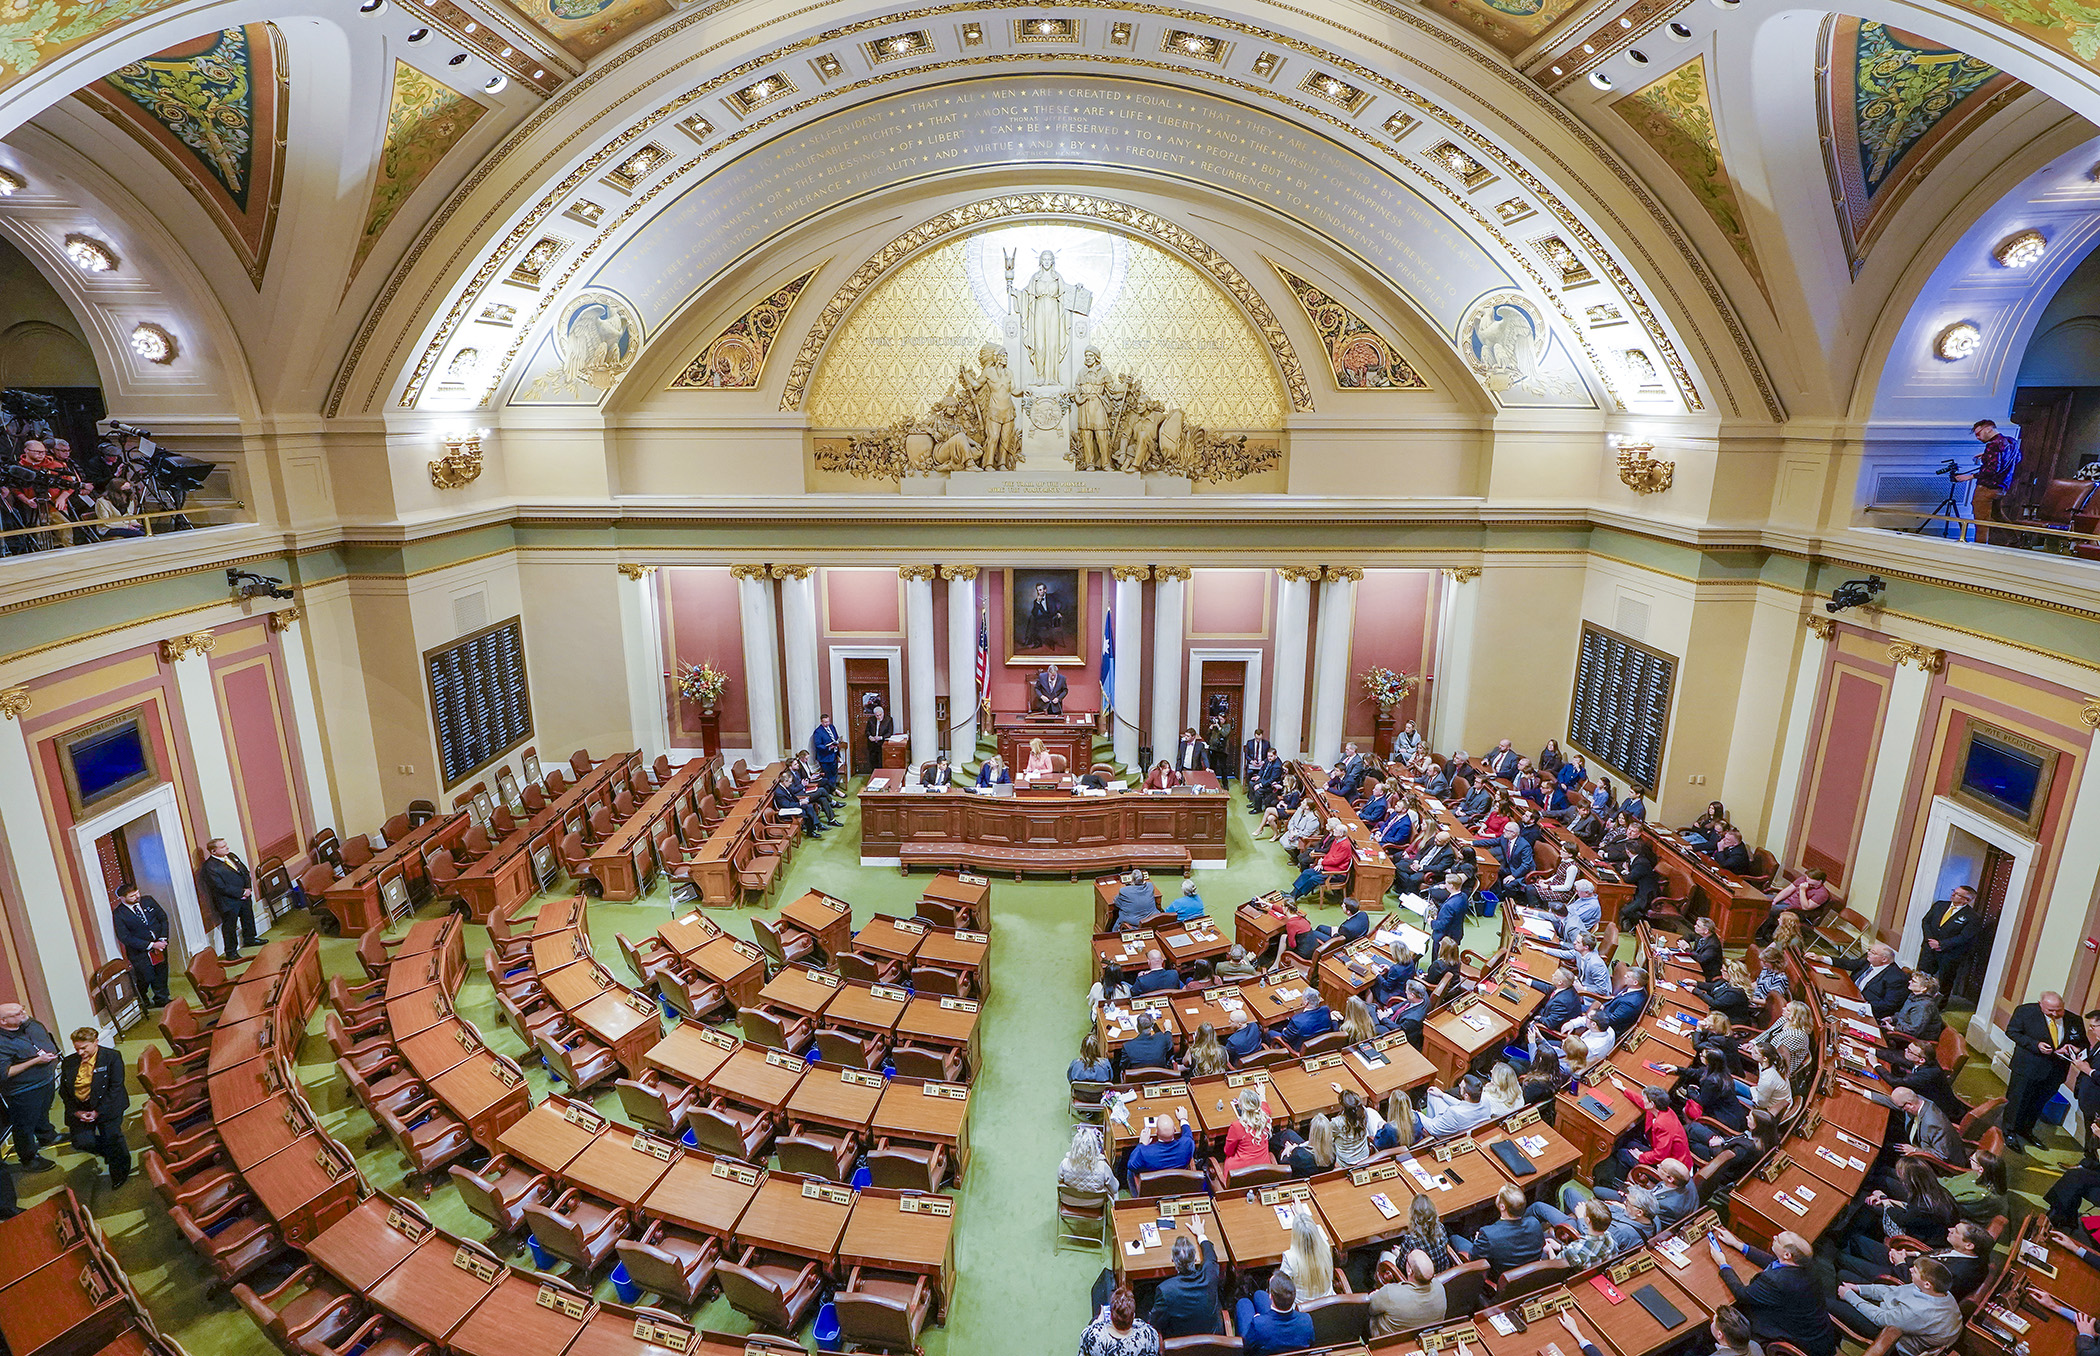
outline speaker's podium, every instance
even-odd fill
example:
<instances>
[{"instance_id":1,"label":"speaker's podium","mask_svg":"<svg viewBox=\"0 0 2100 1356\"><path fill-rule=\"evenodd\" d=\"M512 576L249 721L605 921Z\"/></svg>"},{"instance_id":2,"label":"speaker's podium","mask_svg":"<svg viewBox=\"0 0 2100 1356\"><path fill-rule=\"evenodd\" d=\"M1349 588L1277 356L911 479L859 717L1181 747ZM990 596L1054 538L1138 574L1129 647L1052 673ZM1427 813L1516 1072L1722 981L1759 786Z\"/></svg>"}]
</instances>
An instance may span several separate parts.
<instances>
[{"instance_id":1,"label":"speaker's podium","mask_svg":"<svg viewBox=\"0 0 2100 1356\"><path fill-rule=\"evenodd\" d=\"M1041 739L1047 752L1064 757L1067 769L1075 775L1084 774L1091 766L1096 713L1068 711L1060 715L1014 712L994 712L993 729L999 753L1009 767L1017 774L1025 767L1032 740Z\"/></svg>"}]
</instances>

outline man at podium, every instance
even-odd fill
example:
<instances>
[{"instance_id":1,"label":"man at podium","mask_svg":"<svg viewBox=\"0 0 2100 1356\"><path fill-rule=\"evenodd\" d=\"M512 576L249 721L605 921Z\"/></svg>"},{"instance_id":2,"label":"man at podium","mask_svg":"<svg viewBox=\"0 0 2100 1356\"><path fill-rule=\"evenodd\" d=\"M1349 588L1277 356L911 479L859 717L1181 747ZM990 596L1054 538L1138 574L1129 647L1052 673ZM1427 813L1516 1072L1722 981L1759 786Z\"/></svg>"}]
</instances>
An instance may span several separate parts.
<instances>
[{"instance_id":1,"label":"man at podium","mask_svg":"<svg viewBox=\"0 0 2100 1356\"><path fill-rule=\"evenodd\" d=\"M1068 683L1054 664L1046 664L1043 670L1035 675L1031 683L1031 690L1041 710L1057 716L1063 713L1063 704L1068 692Z\"/></svg>"}]
</instances>

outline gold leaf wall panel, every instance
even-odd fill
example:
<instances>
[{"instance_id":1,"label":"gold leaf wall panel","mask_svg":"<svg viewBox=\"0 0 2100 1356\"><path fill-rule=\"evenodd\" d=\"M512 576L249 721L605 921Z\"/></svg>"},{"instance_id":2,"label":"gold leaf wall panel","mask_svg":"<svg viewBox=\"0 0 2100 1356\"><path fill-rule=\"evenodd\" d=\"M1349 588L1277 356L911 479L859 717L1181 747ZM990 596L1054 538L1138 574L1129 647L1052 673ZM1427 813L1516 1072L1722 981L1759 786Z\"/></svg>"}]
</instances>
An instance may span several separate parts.
<instances>
[{"instance_id":1,"label":"gold leaf wall panel","mask_svg":"<svg viewBox=\"0 0 2100 1356\"><path fill-rule=\"evenodd\" d=\"M1147 395L1184 410L1189 421L1212 430L1274 430L1282 428L1288 404L1268 350L1238 307L1189 264L1141 239L1128 238L1128 272L1111 310L1099 315L1089 342L1101 349L1105 366L1140 377ZM965 238L950 242L909 263L878 285L843 323L815 373L808 407L816 429L876 429L931 405L947 392L961 366L975 367L980 344L999 338L998 324L979 307L969 285Z\"/></svg>"}]
</instances>

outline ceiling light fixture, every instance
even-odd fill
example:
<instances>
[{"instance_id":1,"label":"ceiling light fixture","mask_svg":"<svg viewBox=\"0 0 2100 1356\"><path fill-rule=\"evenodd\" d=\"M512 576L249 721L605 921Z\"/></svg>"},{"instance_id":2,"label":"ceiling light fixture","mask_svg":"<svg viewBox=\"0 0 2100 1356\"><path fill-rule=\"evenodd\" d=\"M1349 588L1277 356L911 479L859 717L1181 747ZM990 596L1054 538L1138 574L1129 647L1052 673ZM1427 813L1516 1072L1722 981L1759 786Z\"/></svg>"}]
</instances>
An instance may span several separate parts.
<instances>
[{"instance_id":1,"label":"ceiling light fixture","mask_svg":"<svg viewBox=\"0 0 2100 1356\"><path fill-rule=\"evenodd\" d=\"M1934 342L1934 351L1940 359L1951 362L1964 360L1978 352L1982 343L1981 331L1973 322L1961 321L1947 327L1939 333Z\"/></svg>"},{"instance_id":2,"label":"ceiling light fixture","mask_svg":"<svg viewBox=\"0 0 2100 1356\"><path fill-rule=\"evenodd\" d=\"M1594 87L1601 91L1609 91L1614 88L1614 82L1611 75L1599 70L1590 72L1587 78Z\"/></svg>"},{"instance_id":3,"label":"ceiling light fixture","mask_svg":"<svg viewBox=\"0 0 2100 1356\"><path fill-rule=\"evenodd\" d=\"M508 78L498 73L482 85L484 92L491 94L499 93L508 86Z\"/></svg>"},{"instance_id":4,"label":"ceiling light fixture","mask_svg":"<svg viewBox=\"0 0 2100 1356\"><path fill-rule=\"evenodd\" d=\"M140 322L131 332L130 345L135 354L146 361L161 365L171 364L179 353L179 347L174 336L162 326L149 322Z\"/></svg>"},{"instance_id":5,"label":"ceiling light fixture","mask_svg":"<svg viewBox=\"0 0 2100 1356\"><path fill-rule=\"evenodd\" d=\"M2028 268L2039 261L2044 255L2046 248L2046 238L2037 230L2029 229L2016 233L2003 241L1993 250L1993 258L2003 267L2016 270Z\"/></svg>"},{"instance_id":6,"label":"ceiling light fixture","mask_svg":"<svg viewBox=\"0 0 2100 1356\"><path fill-rule=\"evenodd\" d=\"M10 197L26 188L26 180L20 175L10 170L0 169L0 197Z\"/></svg>"},{"instance_id":7,"label":"ceiling light fixture","mask_svg":"<svg viewBox=\"0 0 2100 1356\"><path fill-rule=\"evenodd\" d=\"M92 274L110 272L118 266L119 260L113 250L103 242L82 234L75 233L65 236L64 251L74 264L84 272Z\"/></svg>"}]
</instances>

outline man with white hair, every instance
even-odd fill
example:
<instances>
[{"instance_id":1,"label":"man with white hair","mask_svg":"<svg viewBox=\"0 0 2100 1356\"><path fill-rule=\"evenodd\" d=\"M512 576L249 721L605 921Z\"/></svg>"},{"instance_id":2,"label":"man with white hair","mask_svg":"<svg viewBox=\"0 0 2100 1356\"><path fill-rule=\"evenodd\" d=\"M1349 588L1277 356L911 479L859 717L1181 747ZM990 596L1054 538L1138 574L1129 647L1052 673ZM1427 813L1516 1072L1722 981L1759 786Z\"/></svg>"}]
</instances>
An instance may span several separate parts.
<instances>
[{"instance_id":1,"label":"man with white hair","mask_svg":"<svg viewBox=\"0 0 2100 1356\"><path fill-rule=\"evenodd\" d=\"M1863 1000L1867 1002L1876 1021L1892 1017L1900 1008L1908 996L1908 976L1896 962L1896 951L1887 944L1878 942L1868 946L1863 957L1838 958L1833 964L1852 975Z\"/></svg>"}]
</instances>

